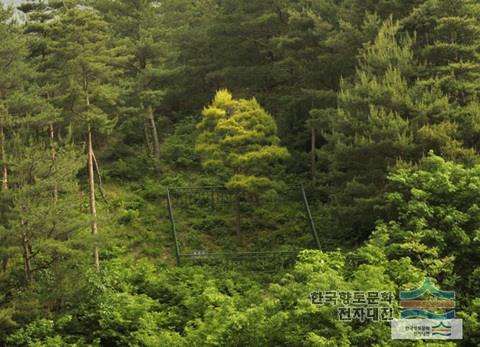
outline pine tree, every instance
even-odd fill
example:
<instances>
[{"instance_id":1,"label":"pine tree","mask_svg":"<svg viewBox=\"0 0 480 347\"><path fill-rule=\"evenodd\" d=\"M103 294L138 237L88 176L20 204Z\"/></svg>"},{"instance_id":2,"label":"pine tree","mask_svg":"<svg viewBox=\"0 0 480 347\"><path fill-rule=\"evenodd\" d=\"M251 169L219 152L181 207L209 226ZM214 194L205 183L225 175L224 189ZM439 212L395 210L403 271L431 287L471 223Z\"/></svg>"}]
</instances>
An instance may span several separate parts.
<instances>
[{"instance_id":1,"label":"pine tree","mask_svg":"<svg viewBox=\"0 0 480 347\"><path fill-rule=\"evenodd\" d=\"M126 46L126 53L129 59L123 66L125 74L122 82L125 86L124 97L129 102L126 110L135 116L142 115L141 122L135 121L143 130L145 143L151 157L155 160L157 165L160 158L160 136L158 126L158 120L156 116L156 111L161 104L166 91L162 80L166 73L165 62L169 53L169 48L166 42L166 31L162 24L163 14L155 1L151 0L127 1L119 1L106 0L95 2L94 6L107 15L106 19L112 26L119 41Z\"/></svg>"},{"instance_id":2,"label":"pine tree","mask_svg":"<svg viewBox=\"0 0 480 347\"><path fill-rule=\"evenodd\" d=\"M276 116L281 130L282 137L292 151L296 152L295 157L302 158L309 139L306 131L310 131L310 156L312 181L315 177L316 155L317 144L324 144L316 120L316 115L310 120L310 113L311 109L320 110L337 107L336 96L339 89L340 76L350 77L354 72L355 66L355 56L363 41L362 32L355 27L340 27L340 6L336 4L305 1L301 1L296 4L291 4L284 10L287 23L286 29L270 39L274 59L271 63L273 73L281 83L264 97L268 106ZM298 163L302 169L307 166L300 159Z\"/></svg>"},{"instance_id":3,"label":"pine tree","mask_svg":"<svg viewBox=\"0 0 480 347\"><path fill-rule=\"evenodd\" d=\"M2 71L0 79L1 98L0 103L1 135L3 170L3 185L1 210L3 231L0 232L2 260L2 271L6 271L10 259L13 272L17 254L22 256L26 284L32 282L34 272L47 268L65 255L65 237L71 234L74 217L80 209L71 207L79 200L76 194L75 176L78 172L78 159L71 150L61 149L59 153L53 152L51 126L58 113L42 95L44 91L40 76L28 62L27 38L18 32L19 28L1 21L0 26L0 34L5 38L5 45L0 48L0 59Z\"/></svg>"},{"instance_id":4,"label":"pine tree","mask_svg":"<svg viewBox=\"0 0 480 347\"><path fill-rule=\"evenodd\" d=\"M480 49L480 9L475 1L465 0L429 0L414 10L410 16L403 21L404 29L416 33L417 41L415 48L416 55L420 61L425 62L425 67L421 75L425 84L441 90L449 99L450 103L454 108L446 118L444 128L449 128L451 133L468 148L472 147L478 151L480 144L478 140L480 132L478 125L480 120L479 106L480 88L479 80L480 76L480 57L478 53Z\"/></svg>"},{"instance_id":5,"label":"pine tree","mask_svg":"<svg viewBox=\"0 0 480 347\"><path fill-rule=\"evenodd\" d=\"M9 12L0 7L0 35L2 39L2 44L0 48L0 160L2 180L1 193L0 214L4 217L0 222L7 230L4 234L0 236L0 240L8 233L10 209L12 203L9 191L12 186L11 181L17 179L11 175L11 171L16 159L14 152L16 144L17 133L19 126L26 125L32 127L31 132L42 133L42 119L48 116L48 107L38 96L38 89L34 82L35 73L27 62L27 49L25 37L21 35L20 28L13 23L8 21ZM3 272L7 269L9 254L8 247L2 248L1 252Z\"/></svg>"},{"instance_id":6,"label":"pine tree","mask_svg":"<svg viewBox=\"0 0 480 347\"><path fill-rule=\"evenodd\" d=\"M37 140L32 140L25 131L21 129L16 138L16 147L14 152L16 160L12 171L13 175L12 184L15 188L9 190L8 196L11 204L8 222L8 231L5 235L4 246L11 250L17 249L22 256L25 281L29 285L34 279L34 273L48 268L59 261L72 256L75 252L69 242L84 225L81 212L79 194L76 177L82 164L77 151L73 148L61 148L54 159L51 155L49 142L47 135L43 144Z\"/></svg>"},{"instance_id":7,"label":"pine tree","mask_svg":"<svg viewBox=\"0 0 480 347\"><path fill-rule=\"evenodd\" d=\"M215 23L219 10L225 5L213 0L192 1L188 0L164 0L160 5L153 3L155 16L152 34L157 38L159 33L162 39L153 44L155 51L162 50L161 55L153 59L153 61L165 60L159 75L155 73L152 85L147 87L156 90L163 90L165 94L156 109L157 113L169 114L169 118L177 119L186 115L193 116L209 101L211 94L224 85L220 86L215 82L215 76L211 74L222 60L220 55L226 48L219 46L224 43L216 38L216 33L212 27ZM227 46L230 51L236 47ZM162 33L155 32L159 27ZM156 86L157 82L161 86Z\"/></svg>"},{"instance_id":8,"label":"pine tree","mask_svg":"<svg viewBox=\"0 0 480 347\"><path fill-rule=\"evenodd\" d=\"M87 144L87 164L91 221L91 231L94 236L98 233L97 222L97 213L95 191L95 171L99 169L97 160L94 153L94 135L108 134L113 128L115 121L113 115L119 91L112 83L119 69L114 66L124 60L119 57L119 48L113 46L111 29L94 9L74 7L66 10L59 20L54 22L49 30L51 44L49 62L52 67L57 67L55 75L58 90L62 92L55 95L54 101L62 110L62 115L65 122L73 127L75 133L81 133ZM97 244L94 251L94 259L95 267L99 270L99 249Z\"/></svg>"},{"instance_id":9,"label":"pine tree","mask_svg":"<svg viewBox=\"0 0 480 347\"><path fill-rule=\"evenodd\" d=\"M220 90L216 94L212 103L202 111L202 119L197 127L201 132L197 140L196 149L202 160L202 166L209 172L213 173L216 177L225 187L236 191L235 206L237 239L241 237L241 199L240 190L245 190L258 197L264 194L272 194L284 187L281 179L283 162L290 156L287 149L279 146L279 141L275 120L259 104L254 98L249 100L243 99L235 100L227 90Z\"/></svg>"},{"instance_id":10,"label":"pine tree","mask_svg":"<svg viewBox=\"0 0 480 347\"><path fill-rule=\"evenodd\" d=\"M59 7L53 3L49 4L43 2L35 2L31 3L24 3L19 8L28 15L28 21L24 26L24 30L27 41L29 63L35 70L35 79L36 85L40 88L37 92L39 97L43 98L44 102L47 106L48 110L45 114L44 120L48 127L48 131L52 161L53 165L52 170L56 169L56 160L57 150L60 143L62 121L59 108L54 106L52 102L56 94L63 93L59 89L58 79L55 78L56 72L55 68L51 66L50 53L49 48L52 42L48 34L51 24L55 17L62 12L58 9L53 8L50 6ZM54 186L54 200L58 199L58 189Z\"/></svg>"},{"instance_id":11,"label":"pine tree","mask_svg":"<svg viewBox=\"0 0 480 347\"><path fill-rule=\"evenodd\" d=\"M477 54L480 44L480 27L478 19L478 7L474 6L474 2L467 0L429 0L414 10L410 16L403 21L404 28L411 32L415 32L417 37L416 52L420 60L426 62L425 75L431 78L429 83L437 83L452 101L464 106L470 101L476 99L480 87L475 83L480 72L480 62Z\"/></svg>"},{"instance_id":12,"label":"pine tree","mask_svg":"<svg viewBox=\"0 0 480 347\"><path fill-rule=\"evenodd\" d=\"M279 145L279 139L277 135L277 128L274 120L258 103L255 99L245 100L246 99L235 100L227 90L219 90L212 103L202 113L202 121L197 125L201 131L196 148L203 158L203 166L208 170L215 172L221 180L225 180L226 187L235 189L258 190L276 189L281 187L281 182L274 176L279 174L277 170L289 155L287 150Z\"/></svg>"},{"instance_id":13,"label":"pine tree","mask_svg":"<svg viewBox=\"0 0 480 347\"><path fill-rule=\"evenodd\" d=\"M345 8L349 6L343 2L305 0L286 4L285 15L288 20L286 29L271 38L270 42L275 59L272 63L272 73L281 80L276 87L261 99L272 113L276 115L282 137L291 151L295 151L296 165L299 173L306 170L308 163L305 153L307 148L310 152L310 175L313 182L316 178L317 156L315 151L325 143L322 133L326 115L333 108L337 108L337 96L342 78L350 80L355 73L356 56L364 43L373 40L381 24L381 20L377 15L359 11L355 11L355 17Z\"/></svg>"},{"instance_id":14,"label":"pine tree","mask_svg":"<svg viewBox=\"0 0 480 347\"><path fill-rule=\"evenodd\" d=\"M434 150L447 158L472 162L474 155L463 143L451 118L455 107L439 87L417 78L423 67L415 58L413 49L415 42L410 35L400 34L400 24L389 19L384 23L373 43L365 46L359 56L359 65L353 83L342 81L342 89L338 96L338 112L324 112L321 116L326 129L324 136L328 143L320 149L319 156L324 174L320 185L329 187L325 193L330 196L330 201L332 228L338 228L350 235L354 234L360 241L367 236L376 218L380 217L373 209L377 200L381 199L386 183L387 170L399 159L417 161L429 151Z\"/></svg>"},{"instance_id":15,"label":"pine tree","mask_svg":"<svg viewBox=\"0 0 480 347\"><path fill-rule=\"evenodd\" d=\"M31 69L27 65L25 60L27 53L25 39L20 35L19 28L12 23L7 24L10 13L2 8L0 8L0 34L2 38L2 44L0 47L0 140L0 149L2 172L2 190L8 189L8 152L6 148L7 144L7 127L12 123L9 107L16 102L15 98L19 95L16 93L23 91L27 81L31 80Z\"/></svg>"},{"instance_id":16,"label":"pine tree","mask_svg":"<svg viewBox=\"0 0 480 347\"><path fill-rule=\"evenodd\" d=\"M365 238L372 226L375 218L373 207L386 182L387 168L395 163L398 158L411 158L414 150L413 135L409 119L414 116L414 103L408 78L414 74L413 67L412 39L405 37L399 42L396 38L399 25L389 20L384 23L375 41L364 49L359 58L359 65L353 85L343 80L338 99L338 112L328 112L327 130L323 133L328 142L319 152L321 162L328 163L328 169L319 185L329 186L331 218L340 224L332 227L341 230L352 240Z\"/></svg>"}]
</instances>

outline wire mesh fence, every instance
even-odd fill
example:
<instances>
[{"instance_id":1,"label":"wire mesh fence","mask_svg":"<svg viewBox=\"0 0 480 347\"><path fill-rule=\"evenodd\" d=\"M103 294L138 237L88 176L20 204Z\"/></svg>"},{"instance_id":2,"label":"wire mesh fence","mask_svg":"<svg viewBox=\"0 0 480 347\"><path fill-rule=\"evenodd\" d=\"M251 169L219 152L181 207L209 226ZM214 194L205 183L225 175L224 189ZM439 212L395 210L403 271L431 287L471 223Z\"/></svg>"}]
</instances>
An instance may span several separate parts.
<instances>
[{"instance_id":1,"label":"wire mesh fence","mask_svg":"<svg viewBox=\"0 0 480 347\"><path fill-rule=\"evenodd\" d=\"M310 211L307 196L302 186L285 189L280 192L264 192L229 189L221 187L173 187L167 189L167 201L171 224L177 265L209 265L221 267L225 269L236 268L248 271L273 271L290 266L294 261L299 249L320 247L318 235Z\"/></svg>"}]
</instances>

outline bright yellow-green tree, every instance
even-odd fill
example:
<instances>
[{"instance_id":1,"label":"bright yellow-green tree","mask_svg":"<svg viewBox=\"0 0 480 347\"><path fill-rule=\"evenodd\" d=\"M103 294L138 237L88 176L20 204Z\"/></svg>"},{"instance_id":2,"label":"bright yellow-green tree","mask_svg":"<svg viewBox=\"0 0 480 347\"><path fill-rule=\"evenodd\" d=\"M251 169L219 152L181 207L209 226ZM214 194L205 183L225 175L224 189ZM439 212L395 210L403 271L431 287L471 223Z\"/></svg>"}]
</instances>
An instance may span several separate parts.
<instances>
[{"instance_id":1,"label":"bright yellow-green tree","mask_svg":"<svg viewBox=\"0 0 480 347\"><path fill-rule=\"evenodd\" d=\"M202 157L202 164L205 169L215 173L217 177L225 181L228 188L253 190L260 189L277 189L282 184L279 175L282 164L289 156L287 149L280 146L280 141L277 135L277 126L272 116L264 110L254 98L249 100L243 99L235 100L228 90L220 90L216 94L212 103L202 111L202 119L198 126L201 132L197 142L196 148Z\"/></svg>"}]
</instances>

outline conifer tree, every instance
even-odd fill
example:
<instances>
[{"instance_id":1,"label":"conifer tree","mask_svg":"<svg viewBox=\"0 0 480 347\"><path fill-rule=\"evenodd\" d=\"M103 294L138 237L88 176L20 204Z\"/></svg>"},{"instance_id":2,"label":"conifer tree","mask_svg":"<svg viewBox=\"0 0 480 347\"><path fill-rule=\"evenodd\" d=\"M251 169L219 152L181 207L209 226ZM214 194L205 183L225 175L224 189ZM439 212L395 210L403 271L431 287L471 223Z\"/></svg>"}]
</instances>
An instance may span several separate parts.
<instances>
[{"instance_id":1,"label":"conifer tree","mask_svg":"<svg viewBox=\"0 0 480 347\"><path fill-rule=\"evenodd\" d=\"M237 239L241 237L241 224L240 217L241 203L240 190L250 191L257 196L263 193L271 194L282 188L283 184L281 180L283 162L290 156L287 149L278 145L280 141L277 135L277 128L274 120L258 103L254 98L249 100L243 99L235 100L227 90L220 90L216 94L212 103L202 111L202 121L197 126L201 132L197 141L196 149L202 158L202 166L208 171L215 174L216 178L226 187L236 191L235 207Z\"/></svg>"},{"instance_id":2,"label":"conifer tree","mask_svg":"<svg viewBox=\"0 0 480 347\"><path fill-rule=\"evenodd\" d=\"M282 187L278 175L278 170L289 155L287 149L279 145L280 141L277 135L277 128L274 120L258 103L255 99L246 100L246 99L235 100L227 90L221 90L216 93L213 103L203 110L202 119L198 126L201 131L196 148L203 158L203 166L208 170L215 172L219 178L225 181L226 188L254 190L263 189L274 189Z\"/></svg>"},{"instance_id":3,"label":"conifer tree","mask_svg":"<svg viewBox=\"0 0 480 347\"><path fill-rule=\"evenodd\" d=\"M0 102L2 158L3 162L3 186L1 212L3 229L0 233L2 261L2 270L7 271L8 261L12 258L12 269L15 264L16 255L21 255L26 283L32 283L34 272L47 268L58 259L63 257L65 249L65 237L69 235L73 224L73 216L81 210L73 207L72 200L65 206L65 202L73 197L73 204L79 200L76 194L75 177L78 172L78 156L70 150L66 151L62 149L57 157L56 152L52 152L51 128L53 119L59 114L42 95L44 91L36 82L42 82L39 74L27 62L28 54L26 37L18 32L19 28L1 21L0 30L6 44L0 48L0 67L2 71L0 79L1 98Z\"/></svg>"},{"instance_id":4,"label":"conifer tree","mask_svg":"<svg viewBox=\"0 0 480 347\"><path fill-rule=\"evenodd\" d=\"M34 279L34 273L48 268L59 261L72 256L75 252L69 241L84 225L81 213L79 194L76 177L82 164L76 148L60 148L55 158L51 157L49 141L46 135L44 141L34 140L24 131L29 128L19 129L15 140L16 144L14 152L16 160L12 171L13 175L12 184L15 188L11 189L8 194L11 202L7 230L4 241L3 247L16 251L22 256L25 282L29 285ZM55 199L51 192L57 192Z\"/></svg>"},{"instance_id":5,"label":"conifer tree","mask_svg":"<svg viewBox=\"0 0 480 347\"><path fill-rule=\"evenodd\" d=\"M123 91L124 97L129 103L125 110L131 113L135 113L135 116L141 115L141 127L144 131L144 139L150 155L155 160L157 165L160 158L160 137L157 118L155 114L157 109L161 104L165 93L165 86L161 83L165 68L164 64L168 54L168 47L165 41L166 31L162 26L162 20L165 14L161 12L157 2L153 0L141 1L119 1L105 0L103 1L95 1L94 6L106 14L106 20L111 24L117 39L125 45L128 58L123 66L124 72L124 80L122 84L127 88Z\"/></svg>"},{"instance_id":6,"label":"conifer tree","mask_svg":"<svg viewBox=\"0 0 480 347\"><path fill-rule=\"evenodd\" d=\"M276 88L260 100L266 100L265 105L276 115L282 138L295 153L299 172L307 169L305 151L307 147L310 152L310 175L313 182L316 177L317 149L326 143L322 133L326 115L333 108L337 108L337 94L340 88L341 77L348 80L355 74L356 56L364 43L374 39L382 22L377 15L364 12L355 12L355 21L348 20L352 14L346 9L347 5L343 2L303 0L286 5L285 15L287 23L286 28L270 40L275 59L272 63L272 70L281 81Z\"/></svg>"},{"instance_id":7,"label":"conifer tree","mask_svg":"<svg viewBox=\"0 0 480 347\"><path fill-rule=\"evenodd\" d=\"M478 151L480 144L478 140L480 133L480 115L479 108L480 86L479 82L480 70L480 57L478 53L480 48L480 9L476 1L466 0L429 0L414 10L410 16L403 20L404 29L416 33L417 39L415 50L418 59L426 64L420 75L425 84L441 90L449 99L451 106L450 113L443 118L443 124L437 125L430 132L439 132L446 137L446 129L467 148L474 148Z\"/></svg>"},{"instance_id":8,"label":"conifer tree","mask_svg":"<svg viewBox=\"0 0 480 347\"><path fill-rule=\"evenodd\" d=\"M7 129L11 122L11 113L8 106L15 102L15 98L18 91L22 92L28 80L31 80L31 70L27 65L25 60L27 52L24 37L20 36L19 28L12 23L8 23L10 12L0 7L0 35L2 38L2 44L0 47L0 149L2 172L2 190L8 189L8 163L7 138Z\"/></svg>"},{"instance_id":9,"label":"conifer tree","mask_svg":"<svg viewBox=\"0 0 480 347\"><path fill-rule=\"evenodd\" d=\"M118 70L114 65L120 63L118 47L113 46L111 29L94 9L74 7L67 10L59 19L53 23L49 31L49 35L52 41L50 51L50 65L57 67L56 75L58 88L63 93L55 95L55 102L61 108L64 121L72 126L76 134L80 133L86 142L87 146L87 164L91 221L91 231L94 236L98 233L95 188L95 170L98 170L98 164L94 152L94 135L108 134L113 128L115 121L113 115L119 91L112 83ZM95 267L99 270L99 249L97 244L94 251L94 259Z\"/></svg>"},{"instance_id":10,"label":"conifer tree","mask_svg":"<svg viewBox=\"0 0 480 347\"><path fill-rule=\"evenodd\" d=\"M0 222L7 229L6 233L0 236L0 240L7 235L11 203L11 195L7 192L11 187L10 181L17 179L11 175L11 166L15 164L14 149L19 146L16 142L18 127L23 124L40 124L42 118L46 117L46 109L49 107L38 98L38 91L34 82L35 73L27 61L27 50L25 37L21 35L20 28L8 20L10 13L0 7L0 35L2 39L2 45L0 45L0 139L1 193L0 214L4 217ZM2 269L6 271L9 255L8 247L2 248ZM31 131L42 132L37 127Z\"/></svg>"},{"instance_id":11,"label":"conifer tree","mask_svg":"<svg viewBox=\"0 0 480 347\"><path fill-rule=\"evenodd\" d=\"M328 163L328 172L323 175L323 180L319 184L331 187L330 194L331 198L330 205L334 220L341 224L333 227L344 231L353 239L362 239L371 228L375 217L373 210L374 203L385 184L387 168L395 163L398 158L411 158L414 148L413 138L409 118L414 117L413 108L412 92L407 78L413 74L413 65L412 40L406 36L399 42L396 38L399 25L390 20L384 23L375 41L364 49L359 58L359 65L353 85L343 81L341 91L338 98L338 112L328 112L327 130L323 132L328 143L319 151L321 162Z\"/></svg>"},{"instance_id":12,"label":"conifer tree","mask_svg":"<svg viewBox=\"0 0 480 347\"><path fill-rule=\"evenodd\" d=\"M365 237L372 228L374 220L379 217L373 209L376 200L381 199L381 193L385 187L387 170L399 159L410 160L417 160L433 149L448 158L471 161L473 154L461 141L455 126L449 118L454 109L447 95L443 94L441 89L417 78L423 66L416 61L413 48L415 41L408 35L399 34L400 24L389 19L384 23L373 43L366 46L359 55L359 64L353 84L343 81L338 100L338 111L323 113L327 144L319 150L320 162L325 164L322 185L329 187L330 203L334 228L339 228L361 239Z\"/></svg>"},{"instance_id":13,"label":"conifer tree","mask_svg":"<svg viewBox=\"0 0 480 347\"><path fill-rule=\"evenodd\" d=\"M49 36L49 31L51 24L59 13L58 4L41 2L35 2L31 3L25 3L18 7L28 15L28 20L24 26L24 30L27 41L28 53L28 59L31 65L35 70L35 80L36 84L39 88L37 92L38 96L43 98L45 104L48 105L48 110L45 114L44 121L48 128L51 156L53 165L52 169L56 170L56 158L58 147L61 141L62 121L59 108L54 106L53 100L55 96L63 92L59 87L59 82L56 77L56 68L51 65L50 48L52 42ZM55 184L53 195L54 203L58 198L58 190Z\"/></svg>"}]
</instances>

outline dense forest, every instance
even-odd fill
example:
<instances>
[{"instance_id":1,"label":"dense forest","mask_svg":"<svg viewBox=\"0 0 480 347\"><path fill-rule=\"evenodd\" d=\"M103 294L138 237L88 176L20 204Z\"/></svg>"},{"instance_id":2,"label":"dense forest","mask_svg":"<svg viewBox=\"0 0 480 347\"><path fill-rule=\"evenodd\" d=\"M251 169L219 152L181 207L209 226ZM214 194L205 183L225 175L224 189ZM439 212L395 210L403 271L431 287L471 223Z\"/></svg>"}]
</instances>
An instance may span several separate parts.
<instances>
[{"instance_id":1,"label":"dense forest","mask_svg":"<svg viewBox=\"0 0 480 347\"><path fill-rule=\"evenodd\" d=\"M0 346L479 346L480 340L480 4L477 0L55 0L23 3L0 11ZM463 340L448 342L392 340L389 322L338 320L336 306L312 304L312 291L378 291L394 293L418 288L428 276L437 287L456 291L456 317L463 319ZM271 271L253 271L241 262L199 262L207 254L262 254L295 250L294 259ZM192 255L189 262L178 263L178 251ZM301 192L310 207L305 211ZM172 224L179 238L172 237Z\"/></svg>"}]
</instances>

